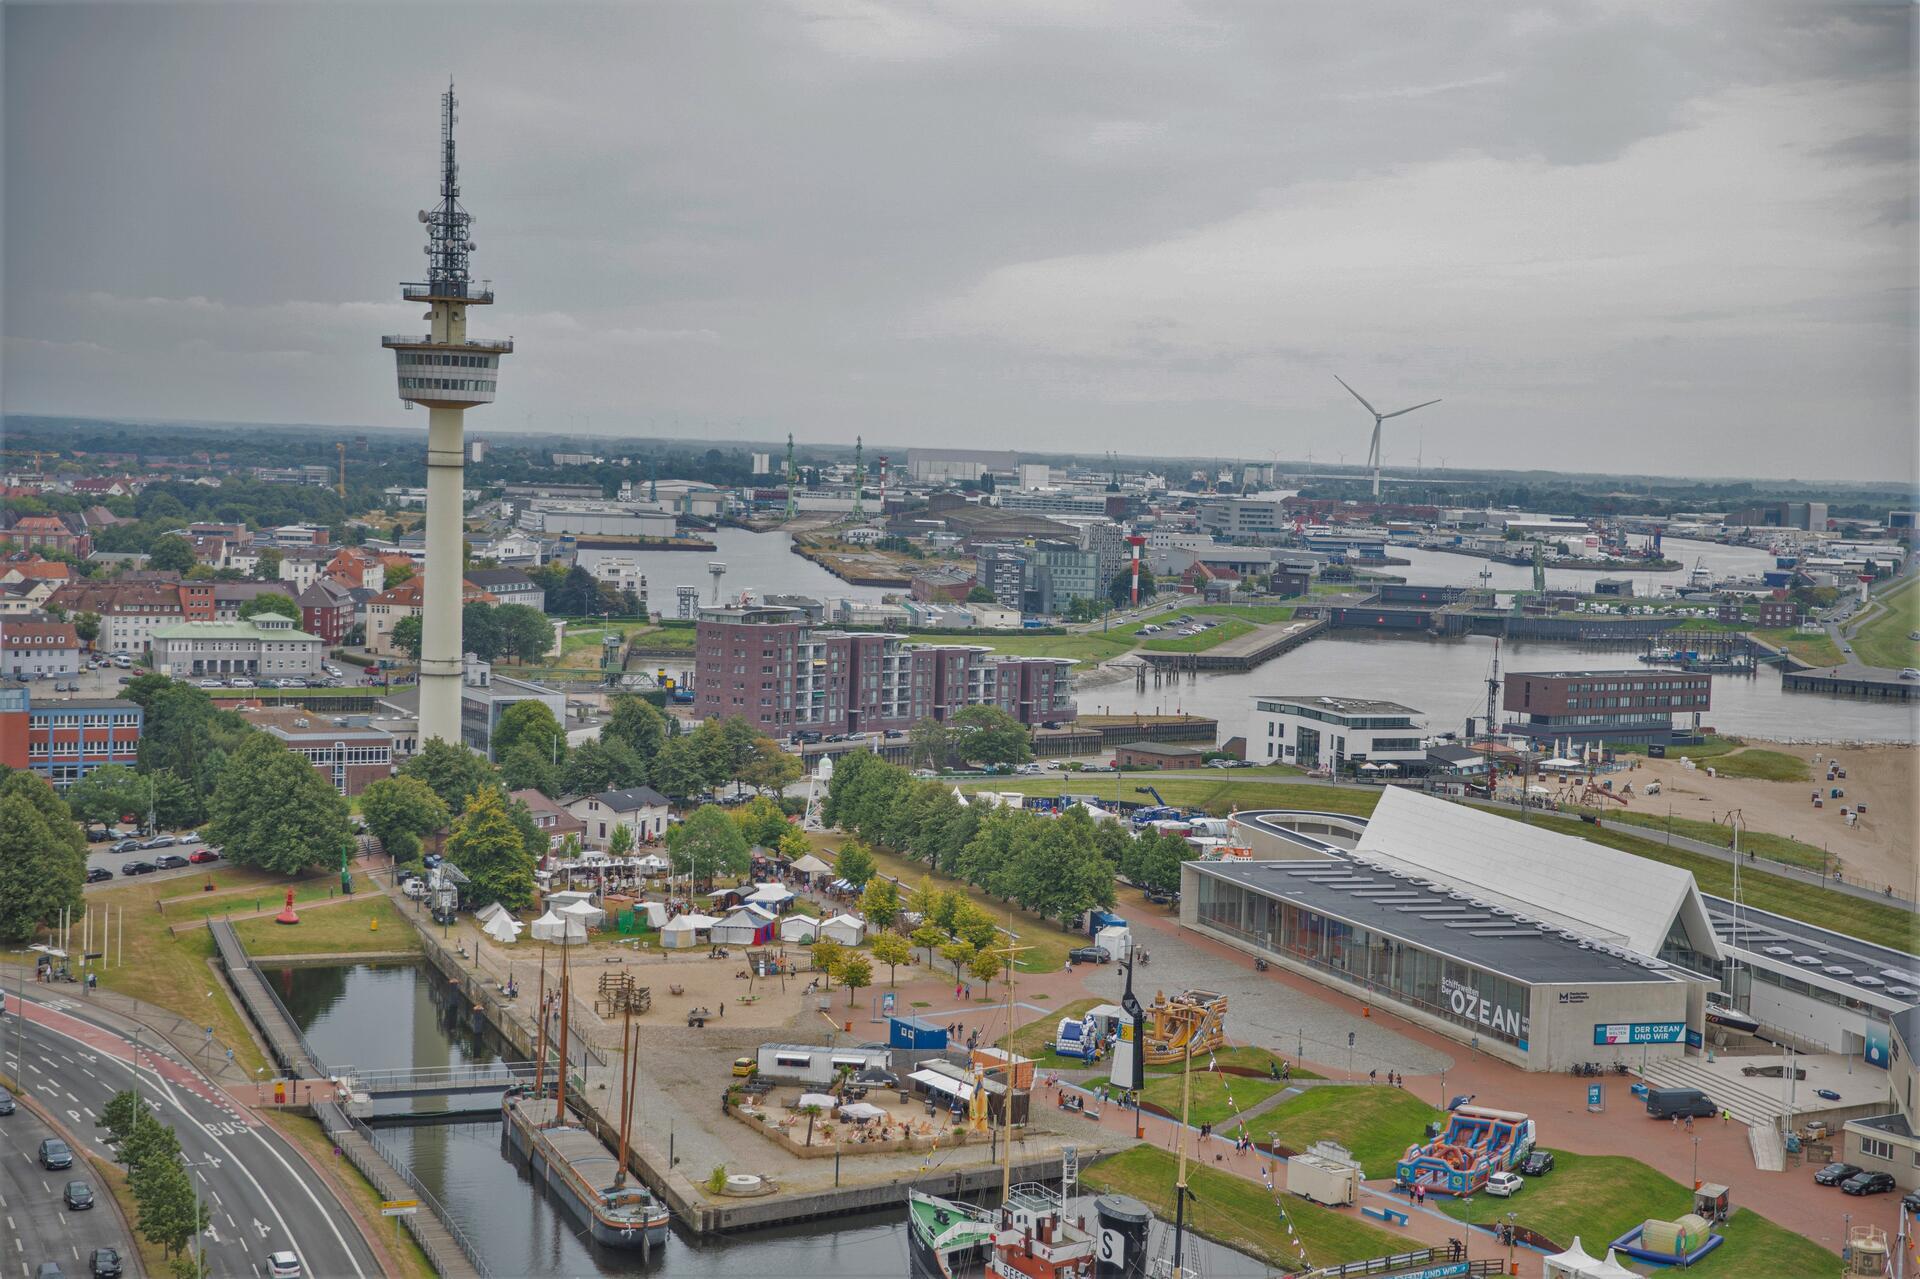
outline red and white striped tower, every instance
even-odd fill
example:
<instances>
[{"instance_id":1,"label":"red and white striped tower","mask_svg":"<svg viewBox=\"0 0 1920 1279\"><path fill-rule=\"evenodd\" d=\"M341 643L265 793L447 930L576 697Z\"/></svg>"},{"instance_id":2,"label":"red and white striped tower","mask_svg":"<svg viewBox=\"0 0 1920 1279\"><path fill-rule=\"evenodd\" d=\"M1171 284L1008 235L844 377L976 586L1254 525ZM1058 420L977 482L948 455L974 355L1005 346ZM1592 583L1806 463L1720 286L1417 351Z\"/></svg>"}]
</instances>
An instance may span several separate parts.
<instances>
[{"instance_id":1,"label":"red and white striped tower","mask_svg":"<svg viewBox=\"0 0 1920 1279\"><path fill-rule=\"evenodd\" d=\"M1131 586L1130 601L1132 606L1137 607L1140 601L1141 557L1141 551L1146 542L1146 537L1136 532L1127 535L1126 540L1132 549Z\"/></svg>"}]
</instances>

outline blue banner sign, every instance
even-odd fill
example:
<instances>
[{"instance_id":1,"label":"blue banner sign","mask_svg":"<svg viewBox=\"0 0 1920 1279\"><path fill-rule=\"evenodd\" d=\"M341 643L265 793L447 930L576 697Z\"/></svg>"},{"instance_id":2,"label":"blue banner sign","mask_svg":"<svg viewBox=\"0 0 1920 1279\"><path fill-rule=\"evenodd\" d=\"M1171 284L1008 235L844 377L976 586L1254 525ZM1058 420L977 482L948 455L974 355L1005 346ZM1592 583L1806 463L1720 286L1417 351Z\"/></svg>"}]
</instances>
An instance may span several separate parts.
<instances>
[{"instance_id":1,"label":"blue banner sign","mask_svg":"<svg viewBox=\"0 0 1920 1279\"><path fill-rule=\"evenodd\" d=\"M1659 1044L1684 1043L1687 1028L1685 1022L1649 1022L1645 1023L1611 1023L1594 1025L1594 1045Z\"/></svg>"}]
</instances>

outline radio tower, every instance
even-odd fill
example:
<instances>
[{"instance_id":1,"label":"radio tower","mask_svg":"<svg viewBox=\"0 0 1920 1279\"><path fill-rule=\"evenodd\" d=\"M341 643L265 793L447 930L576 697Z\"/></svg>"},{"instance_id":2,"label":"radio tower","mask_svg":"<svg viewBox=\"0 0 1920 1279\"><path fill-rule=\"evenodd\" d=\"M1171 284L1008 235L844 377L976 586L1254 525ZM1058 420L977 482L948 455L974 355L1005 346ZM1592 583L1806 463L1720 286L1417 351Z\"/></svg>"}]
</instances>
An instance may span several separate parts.
<instances>
[{"instance_id":1,"label":"radio tower","mask_svg":"<svg viewBox=\"0 0 1920 1279\"><path fill-rule=\"evenodd\" d=\"M418 734L423 743L436 737L453 745L460 742L462 663L462 511L464 410L494 401L499 360L514 349L511 340L470 340L467 335L467 309L494 301L489 281L471 282L467 260L476 247L469 234L474 219L460 204L454 133L457 103L451 79L441 110L441 178L438 204L417 214L428 230L426 282L401 284L405 301L427 303L428 333L384 336L382 345L396 352L399 397L409 405L424 404L428 409L426 532Z\"/></svg>"},{"instance_id":2,"label":"radio tower","mask_svg":"<svg viewBox=\"0 0 1920 1279\"><path fill-rule=\"evenodd\" d=\"M789 522L795 518L796 510L796 491L798 487L799 479L794 457L794 448L793 437L790 432L787 440L786 457L786 478L787 498L784 519Z\"/></svg>"},{"instance_id":3,"label":"radio tower","mask_svg":"<svg viewBox=\"0 0 1920 1279\"><path fill-rule=\"evenodd\" d=\"M863 492L865 476L861 437L857 436L854 463L854 496L850 516L856 522L864 519Z\"/></svg>"}]
</instances>

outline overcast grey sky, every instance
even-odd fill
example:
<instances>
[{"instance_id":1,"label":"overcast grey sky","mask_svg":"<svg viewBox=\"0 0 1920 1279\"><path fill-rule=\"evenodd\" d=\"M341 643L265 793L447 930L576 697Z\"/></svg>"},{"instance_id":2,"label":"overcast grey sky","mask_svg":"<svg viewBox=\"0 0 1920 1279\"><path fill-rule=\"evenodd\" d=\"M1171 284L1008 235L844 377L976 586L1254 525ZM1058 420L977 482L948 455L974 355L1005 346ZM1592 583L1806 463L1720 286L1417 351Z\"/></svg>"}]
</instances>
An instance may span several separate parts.
<instances>
[{"instance_id":1,"label":"overcast grey sky","mask_svg":"<svg viewBox=\"0 0 1920 1279\"><path fill-rule=\"evenodd\" d=\"M1895 478L1915 470L1915 12L1905 3L1248 3L803 0L689 3L636 5L5 5L4 406L9 411L278 422L406 423L378 335L420 327L395 287L424 269L416 212L436 189L437 94L457 76L465 203L476 216L476 274L494 279L500 301L474 329L518 339L497 404L469 417L469 427L884 442L1359 459L1371 422L1332 379L1337 371L1383 409L1442 395L1445 403L1387 427L1386 460L1674 473Z\"/></svg>"}]
</instances>

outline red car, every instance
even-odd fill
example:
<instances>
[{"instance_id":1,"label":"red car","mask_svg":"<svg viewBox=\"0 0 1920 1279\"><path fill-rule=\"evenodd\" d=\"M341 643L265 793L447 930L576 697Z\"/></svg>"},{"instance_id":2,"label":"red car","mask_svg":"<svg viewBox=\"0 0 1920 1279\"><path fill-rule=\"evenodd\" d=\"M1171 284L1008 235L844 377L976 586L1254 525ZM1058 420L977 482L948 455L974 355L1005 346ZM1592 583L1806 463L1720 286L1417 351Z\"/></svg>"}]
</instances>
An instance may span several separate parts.
<instances>
[{"instance_id":1,"label":"red car","mask_svg":"<svg viewBox=\"0 0 1920 1279\"><path fill-rule=\"evenodd\" d=\"M203 848L191 854L188 858L189 863L200 864L209 863L221 860L221 854L216 850Z\"/></svg>"}]
</instances>

